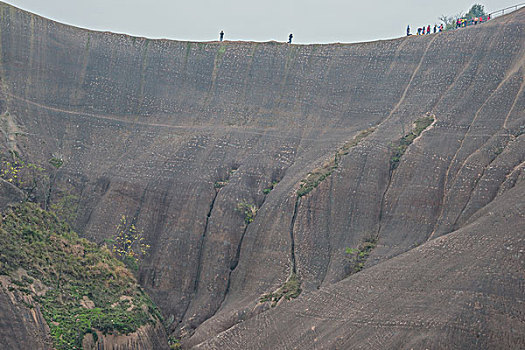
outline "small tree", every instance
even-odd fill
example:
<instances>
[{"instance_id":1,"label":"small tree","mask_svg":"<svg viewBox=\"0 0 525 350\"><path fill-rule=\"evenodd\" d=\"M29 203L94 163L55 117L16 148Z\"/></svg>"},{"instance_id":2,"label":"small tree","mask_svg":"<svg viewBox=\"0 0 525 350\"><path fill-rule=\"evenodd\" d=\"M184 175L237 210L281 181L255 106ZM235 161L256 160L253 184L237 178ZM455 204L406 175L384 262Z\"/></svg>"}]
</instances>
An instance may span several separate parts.
<instances>
[{"instance_id":1,"label":"small tree","mask_svg":"<svg viewBox=\"0 0 525 350\"><path fill-rule=\"evenodd\" d=\"M468 19L473 19L471 18L477 17L486 16L486 14L484 10L484 6L480 4L474 4L471 8L465 15L464 17Z\"/></svg>"},{"instance_id":2,"label":"small tree","mask_svg":"<svg viewBox=\"0 0 525 350\"><path fill-rule=\"evenodd\" d=\"M144 243L143 231L137 229L134 223L129 221L125 215L122 215L119 223L116 228L116 233L112 241L113 247L112 249L116 256L130 267L135 269L138 268L138 261L146 255L150 246Z\"/></svg>"},{"instance_id":3,"label":"small tree","mask_svg":"<svg viewBox=\"0 0 525 350\"><path fill-rule=\"evenodd\" d=\"M454 29L456 25L457 20L463 16L461 15L463 14L459 13L453 16L449 16L443 15L439 17L439 20L443 23L444 29L445 30L447 30Z\"/></svg>"}]
</instances>

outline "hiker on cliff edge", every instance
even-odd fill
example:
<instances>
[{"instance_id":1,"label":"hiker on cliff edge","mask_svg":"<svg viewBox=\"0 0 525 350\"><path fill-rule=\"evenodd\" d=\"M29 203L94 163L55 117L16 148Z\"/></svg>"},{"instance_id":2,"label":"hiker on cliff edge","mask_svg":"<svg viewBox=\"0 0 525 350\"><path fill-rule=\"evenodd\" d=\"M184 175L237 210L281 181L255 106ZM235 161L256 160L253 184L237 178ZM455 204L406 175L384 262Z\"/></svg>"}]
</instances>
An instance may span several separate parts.
<instances>
[{"instance_id":1,"label":"hiker on cliff edge","mask_svg":"<svg viewBox=\"0 0 525 350\"><path fill-rule=\"evenodd\" d=\"M292 42L293 34L289 34L289 38L288 43L291 44Z\"/></svg>"},{"instance_id":2,"label":"hiker on cliff edge","mask_svg":"<svg viewBox=\"0 0 525 350\"><path fill-rule=\"evenodd\" d=\"M224 33L221 29L220 36L220 41L222 42L224 37Z\"/></svg>"},{"instance_id":3,"label":"hiker on cliff edge","mask_svg":"<svg viewBox=\"0 0 525 350\"><path fill-rule=\"evenodd\" d=\"M410 36L410 27L411 26L407 25L407 36Z\"/></svg>"},{"instance_id":4,"label":"hiker on cliff edge","mask_svg":"<svg viewBox=\"0 0 525 350\"><path fill-rule=\"evenodd\" d=\"M427 35L430 34L431 34L431 27L432 26L428 25L427 30Z\"/></svg>"}]
</instances>

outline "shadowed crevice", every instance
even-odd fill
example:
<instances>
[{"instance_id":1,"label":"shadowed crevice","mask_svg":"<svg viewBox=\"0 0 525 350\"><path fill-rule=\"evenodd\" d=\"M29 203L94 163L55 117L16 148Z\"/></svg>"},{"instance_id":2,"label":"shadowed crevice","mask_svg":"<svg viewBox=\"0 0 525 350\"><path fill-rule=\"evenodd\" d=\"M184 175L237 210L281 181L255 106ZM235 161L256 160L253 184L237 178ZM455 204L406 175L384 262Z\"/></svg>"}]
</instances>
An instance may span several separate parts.
<instances>
[{"instance_id":1,"label":"shadowed crevice","mask_svg":"<svg viewBox=\"0 0 525 350\"><path fill-rule=\"evenodd\" d=\"M197 271L195 279L194 290L195 295L198 292L200 276L202 271L202 257L204 245L206 237L208 231L209 221L212 214L214 208L215 202L220 191L216 191L210 205L206 218L205 226L200 240L199 247L199 251L197 259Z\"/></svg>"}]
</instances>

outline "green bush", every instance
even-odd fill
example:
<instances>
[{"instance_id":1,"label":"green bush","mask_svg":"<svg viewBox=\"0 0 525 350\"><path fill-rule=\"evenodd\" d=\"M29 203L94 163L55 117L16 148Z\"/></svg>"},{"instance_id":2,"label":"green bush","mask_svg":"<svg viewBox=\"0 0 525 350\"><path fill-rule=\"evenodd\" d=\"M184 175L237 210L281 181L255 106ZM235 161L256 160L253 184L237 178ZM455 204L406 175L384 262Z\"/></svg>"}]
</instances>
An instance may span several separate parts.
<instances>
[{"instance_id":1,"label":"green bush","mask_svg":"<svg viewBox=\"0 0 525 350\"><path fill-rule=\"evenodd\" d=\"M246 225L249 225L254 219L257 213L258 209L256 205L255 204L251 204L244 201L237 203L237 207L236 210L240 212L244 215L244 220Z\"/></svg>"}]
</instances>

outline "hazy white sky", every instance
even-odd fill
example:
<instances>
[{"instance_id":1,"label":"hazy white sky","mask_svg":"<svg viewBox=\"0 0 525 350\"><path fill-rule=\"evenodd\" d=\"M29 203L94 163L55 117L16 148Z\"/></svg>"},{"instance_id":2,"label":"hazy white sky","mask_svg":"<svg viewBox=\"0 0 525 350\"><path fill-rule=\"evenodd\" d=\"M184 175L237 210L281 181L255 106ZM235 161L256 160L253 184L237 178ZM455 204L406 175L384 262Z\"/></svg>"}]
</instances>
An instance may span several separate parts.
<instances>
[{"instance_id":1,"label":"hazy white sky","mask_svg":"<svg viewBox=\"0 0 525 350\"><path fill-rule=\"evenodd\" d=\"M367 0L224 0L3 0L20 8L60 22L95 30L109 31L153 38L166 38L180 40L201 41L216 40L220 31L225 30L225 40L286 41L289 33L294 33L294 43L317 43L369 41L404 36L407 24L414 28L420 26L437 23L440 15L451 15L467 11L475 2L484 5L487 13L519 3L524 0Z\"/></svg>"}]
</instances>

